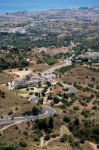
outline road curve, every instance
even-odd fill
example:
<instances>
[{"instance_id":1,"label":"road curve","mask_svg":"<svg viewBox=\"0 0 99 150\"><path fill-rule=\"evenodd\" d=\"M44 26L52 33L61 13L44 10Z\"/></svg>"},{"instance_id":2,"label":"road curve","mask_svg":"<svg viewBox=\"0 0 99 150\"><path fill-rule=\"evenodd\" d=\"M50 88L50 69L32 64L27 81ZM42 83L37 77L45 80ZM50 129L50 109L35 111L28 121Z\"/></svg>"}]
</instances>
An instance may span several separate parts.
<instances>
[{"instance_id":1,"label":"road curve","mask_svg":"<svg viewBox=\"0 0 99 150\"><path fill-rule=\"evenodd\" d=\"M33 121L38 118L38 119L42 119L50 116L51 115L52 117L55 113L56 115L56 110L50 107L46 106L42 106L45 111L45 113L37 115L38 116L25 116L15 117L12 119L11 117L3 119L0 119L0 125L8 124L9 123L13 123L19 121L29 120L33 120Z\"/></svg>"},{"instance_id":2,"label":"road curve","mask_svg":"<svg viewBox=\"0 0 99 150\"><path fill-rule=\"evenodd\" d=\"M54 116L52 115L56 114L56 110L50 107L46 106L43 105L42 107L45 111L45 113L41 114L40 114L37 116L25 116L15 117L12 119L11 117L3 119L0 119L0 125L8 124L9 123L13 123L18 121L29 120L33 120L33 121L38 118L38 119L42 119L51 116L49 115ZM71 66L72 65L71 60L72 59L68 59L63 62L65 63L57 66L53 66L55 67L51 68L48 70L42 73L45 75L45 74L49 74L53 73L56 69L59 69L65 66Z\"/></svg>"},{"instance_id":3,"label":"road curve","mask_svg":"<svg viewBox=\"0 0 99 150\"><path fill-rule=\"evenodd\" d=\"M47 70L42 73L44 75L48 74L52 74L54 71L63 67L70 66L72 65L71 58L68 59L67 59L64 61L62 62L64 63L57 66L55 66Z\"/></svg>"}]
</instances>

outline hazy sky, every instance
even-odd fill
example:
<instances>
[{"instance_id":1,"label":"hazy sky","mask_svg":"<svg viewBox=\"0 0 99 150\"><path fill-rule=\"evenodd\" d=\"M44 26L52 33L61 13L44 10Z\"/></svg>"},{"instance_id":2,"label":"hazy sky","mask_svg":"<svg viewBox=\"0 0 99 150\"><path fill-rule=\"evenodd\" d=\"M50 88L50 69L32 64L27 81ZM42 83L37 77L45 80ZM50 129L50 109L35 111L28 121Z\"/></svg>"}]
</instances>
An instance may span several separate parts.
<instances>
[{"instance_id":1,"label":"hazy sky","mask_svg":"<svg viewBox=\"0 0 99 150\"><path fill-rule=\"evenodd\" d=\"M61 8L75 8L85 6L89 6L89 7L97 5L99 6L99 0L0 0L0 12L15 11L28 10L32 11L39 10L44 10L58 8L58 9Z\"/></svg>"}]
</instances>

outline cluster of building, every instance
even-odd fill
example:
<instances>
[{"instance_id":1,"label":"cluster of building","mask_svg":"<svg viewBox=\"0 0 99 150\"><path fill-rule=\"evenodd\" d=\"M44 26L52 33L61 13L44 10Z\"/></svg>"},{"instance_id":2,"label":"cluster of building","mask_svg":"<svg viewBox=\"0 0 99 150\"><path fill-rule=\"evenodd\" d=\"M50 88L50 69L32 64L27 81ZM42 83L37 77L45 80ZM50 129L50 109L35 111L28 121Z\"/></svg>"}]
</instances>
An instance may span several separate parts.
<instances>
[{"instance_id":1,"label":"cluster of building","mask_svg":"<svg viewBox=\"0 0 99 150\"><path fill-rule=\"evenodd\" d=\"M89 62L99 60L99 52L89 51L84 54L78 55L78 56L73 58L72 61L75 62Z\"/></svg>"},{"instance_id":2,"label":"cluster of building","mask_svg":"<svg viewBox=\"0 0 99 150\"><path fill-rule=\"evenodd\" d=\"M16 89L25 88L33 86L36 86L38 82L41 82L42 85L46 80L47 79L42 77L38 74L34 73L31 73L27 75L23 78L17 78L11 82L8 82L8 86L10 90Z\"/></svg>"}]
</instances>

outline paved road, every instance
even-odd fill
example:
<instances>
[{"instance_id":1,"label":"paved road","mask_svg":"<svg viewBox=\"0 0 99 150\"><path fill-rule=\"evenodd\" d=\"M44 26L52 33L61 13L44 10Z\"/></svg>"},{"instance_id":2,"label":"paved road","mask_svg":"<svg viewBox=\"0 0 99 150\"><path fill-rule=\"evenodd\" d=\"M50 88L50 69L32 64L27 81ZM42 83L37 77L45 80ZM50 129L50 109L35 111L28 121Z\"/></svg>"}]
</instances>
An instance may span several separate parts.
<instances>
[{"instance_id":1,"label":"paved road","mask_svg":"<svg viewBox=\"0 0 99 150\"><path fill-rule=\"evenodd\" d=\"M48 74L52 74L54 71L63 67L70 66L72 65L71 58L67 59L63 62L64 63L57 66L55 66L51 68L46 71L45 71L41 74L45 75Z\"/></svg>"},{"instance_id":2,"label":"paved road","mask_svg":"<svg viewBox=\"0 0 99 150\"><path fill-rule=\"evenodd\" d=\"M11 123L19 121L28 120L33 120L33 121L38 118L38 119L42 119L50 116L50 115L54 116L52 115L56 114L56 110L53 109L53 108L46 106L42 106L45 111L45 113L41 114L40 114L37 116L25 116L15 117L12 119L11 117L3 119L0 119L0 125Z\"/></svg>"},{"instance_id":3,"label":"paved road","mask_svg":"<svg viewBox=\"0 0 99 150\"><path fill-rule=\"evenodd\" d=\"M38 118L38 119L42 119L47 117L51 115L54 116L52 115L56 114L56 110L53 109L53 108L45 106L42 106L45 111L45 113L44 114L40 114L37 116L25 116L15 117L12 119L11 117L3 119L0 119L0 125L5 124L11 123L24 120L34 120ZM56 69L59 69L66 66L71 66L72 65L70 57L69 59L65 60L63 64L56 66L55 66L44 72L43 73L44 77L46 73L48 76L48 74L52 74Z\"/></svg>"}]
</instances>

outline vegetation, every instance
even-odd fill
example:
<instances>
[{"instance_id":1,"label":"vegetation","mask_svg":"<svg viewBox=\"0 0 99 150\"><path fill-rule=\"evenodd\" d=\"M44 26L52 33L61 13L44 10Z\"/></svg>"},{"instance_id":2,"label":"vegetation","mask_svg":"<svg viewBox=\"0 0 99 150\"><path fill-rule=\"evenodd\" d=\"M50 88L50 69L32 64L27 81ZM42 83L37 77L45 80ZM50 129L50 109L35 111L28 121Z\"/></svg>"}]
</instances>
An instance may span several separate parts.
<instances>
[{"instance_id":1,"label":"vegetation","mask_svg":"<svg viewBox=\"0 0 99 150\"><path fill-rule=\"evenodd\" d=\"M27 147L27 143L26 142L22 140L23 141L20 141L19 145L24 148L25 147Z\"/></svg>"},{"instance_id":2,"label":"vegetation","mask_svg":"<svg viewBox=\"0 0 99 150\"><path fill-rule=\"evenodd\" d=\"M47 65L52 65L59 62L58 61L56 58L48 57L50 58L46 58L45 61L45 63L49 64Z\"/></svg>"},{"instance_id":3,"label":"vegetation","mask_svg":"<svg viewBox=\"0 0 99 150\"><path fill-rule=\"evenodd\" d=\"M49 131L50 133L53 129L54 128L53 117L50 116L48 119L44 119L40 120L38 119L35 121L36 125L39 130L43 130L48 133Z\"/></svg>"},{"instance_id":4,"label":"vegetation","mask_svg":"<svg viewBox=\"0 0 99 150\"><path fill-rule=\"evenodd\" d=\"M33 134L33 141L38 142L40 142L40 135L38 133L34 133L36 134Z\"/></svg>"},{"instance_id":5,"label":"vegetation","mask_svg":"<svg viewBox=\"0 0 99 150\"><path fill-rule=\"evenodd\" d=\"M20 34L16 34L18 33L13 34L9 34L5 35L1 33L0 34L0 44L4 46L4 45L6 46L4 43L6 42L8 46L9 44L21 49L28 49L30 47L34 48L35 47L47 47L51 46L60 47L64 45L64 46L68 46L70 43L71 37L69 37L67 36L61 39L57 38L57 34L51 33L47 34L46 39L39 39L35 41L34 41L29 37L31 36ZM39 35L41 34L39 31Z\"/></svg>"},{"instance_id":6,"label":"vegetation","mask_svg":"<svg viewBox=\"0 0 99 150\"><path fill-rule=\"evenodd\" d=\"M77 17L73 18L77 21L66 21L63 19L58 18L59 13L62 10L59 10L58 15L54 16L52 12L44 18L44 11L40 18L40 15L28 17L32 14L30 12L27 18L29 18L26 22L22 20L22 23L18 23L18 19L14 24L14 21L9 22L9 14L7 14L7 20L5 24L5 19L0 18L2 27L4 22L4 29L11 28L14 28L21 26L26 29L26 33L23 34L18 32L14 33L4 32L0 32L0 118L10 117L15 118L12 116L30 115L34 115L38 118L34 121L30 119L30 120L22 122L22 124L9 127L4 134L0 133L0 143L7 143L8 145L0 145L0 150L18 150L29 149L29 144L33 146L33 142L37 150L40 143L41 137L44 137L44 140L47 141L58 136L63 135L60 139L59 144L54 144L64 146L67 142L71 147L71 149L80 150L80 145L83 145L86 140L94 142L98 144L99 142L99 118L98 120L99 113L98 102L99 96L99 84L99 70L98 65L94 66L93 63L98 64L99 60L94 60L88 61L88 58L84 58L84 60L80 62L77 59L79 55L84 54L89 51L99 52L99 30L98 32L99 22L95 20L93 21L85 19L87 17ZM73 64L72 66L66 66L56 70L52 76L50 80L46 75L44 78L44 85L42 81L38 81L38 83L32 87L28 87L24 90L19 89L11 91L6 88L7 82L13 80L14 76L8 74L13 73L16 67L21 72L24 68L26 72L31 70L39 74L39 76L43 78L41 72L50 68L57 63L61 64L66 62L63 60L71 60ZM39 119L39 114L45 112L42 109L41 105L43 105L43 100L50 106L57 110L57 114L45 118ZM34 94L40 98L39 104L32 105L26 100ZM71 92L69 95L69 85L73 86L78 90L75 92ZM18 13L19 18L22 12L18 12L14 14L15 17ZM82 12L87 10L89 8L81 8ZM11 143L18 143L18 146L14 145L9 145ZM30 81L29 80L29 76L26 76L26 80ZM31 27L32 18L34 26ZM69 131L65 131L65 127L69 129ZM70 136L65 132L71 132ZM22 16L27 12L23 12ZM56 85L53 84L55 80ZM67 84L67 88L66 89L65 84ZM39 90L36 92L35 92L37 88ZM21 98L25 96L28 98ZM64 14L62 11L61 16ZM48 20L44 20L48 17ZM51 146L51 150L53 142L52 142ZM94 14L96 10L95 8ZM65 149L61 148L63 150Z\"/></svg>"},{"instance_id":7,"label":"vegetation","mask_svg":"<svg viewBox=\"0 0 99 150\"><path fill-rule=\"evenodd\" d=\"M0 145L0 150L21 150L23 149L19 147L14 145Z\"/></svg>"},{"instance_id":8,"label":"vegetation","mask_svg":"<svg viewBox=\"0 0 99 150\"><path fill-rule=\"evenodd\" d=\"M33 105L32 110L32 114L34 115L38 115L41 111L41 109L42 111L41 106L37 105Z\"/></svg>"}]
</instances>

